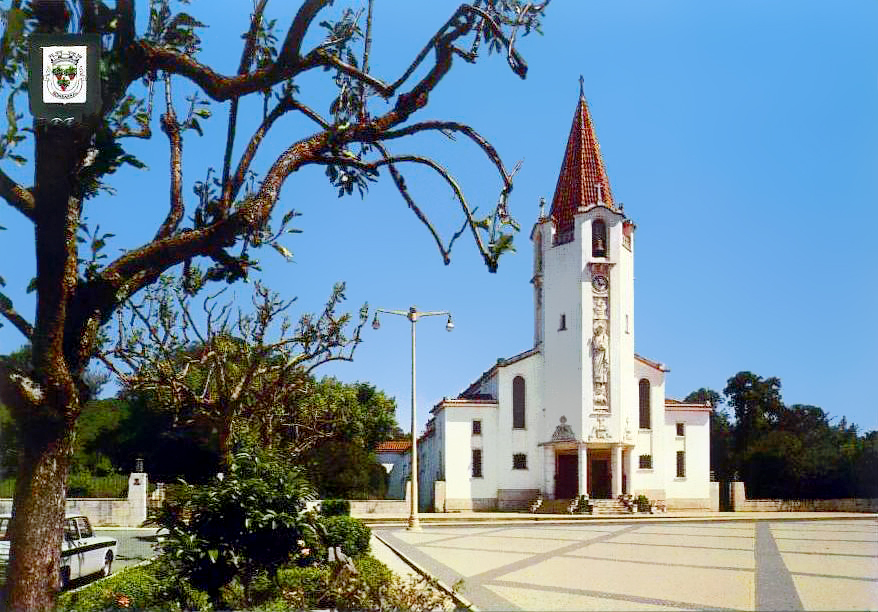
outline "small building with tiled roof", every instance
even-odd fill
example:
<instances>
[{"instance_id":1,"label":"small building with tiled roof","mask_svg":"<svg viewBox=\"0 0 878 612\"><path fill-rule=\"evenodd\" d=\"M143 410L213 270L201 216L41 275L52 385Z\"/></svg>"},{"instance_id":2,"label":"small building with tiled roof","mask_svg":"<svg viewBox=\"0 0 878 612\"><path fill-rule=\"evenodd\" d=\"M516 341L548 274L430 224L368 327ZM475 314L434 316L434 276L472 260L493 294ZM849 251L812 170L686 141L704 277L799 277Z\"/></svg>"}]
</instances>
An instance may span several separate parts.
<instances>
[{"instance_id":1,"label":"small building with tiled roof","mask_svg":"<svg viewBox=\"0 0 878 612\"><path fill-rule=\"evenodd\" d=\"M384 468L388 475L388 481L387 498L392 499L404 499L406 492L406 484L410 477L411 469L411 452L412 442L410 438L385 441L379 444L374 450L377 460Z\"/></svg>"},{"instance_id":2,"label":"small building with tiled roof","mask_svg":"<svg viewBox=\"0 0 878 612\"><path fill-rule=\"evenodd\" d=\"M435 406L419 448L420 507L437 511L526 508L538 495L548 499L603 498L642 494L677 509L709 509L709 404L684 403L665 397L665 376L671 371L665 364L634 353L634 224L614 197L587 101L581 90L548 215L542 209L530 235L533 242L534 347L495 363L455 398L446 398Z\"/></svg>"}]
</instances>

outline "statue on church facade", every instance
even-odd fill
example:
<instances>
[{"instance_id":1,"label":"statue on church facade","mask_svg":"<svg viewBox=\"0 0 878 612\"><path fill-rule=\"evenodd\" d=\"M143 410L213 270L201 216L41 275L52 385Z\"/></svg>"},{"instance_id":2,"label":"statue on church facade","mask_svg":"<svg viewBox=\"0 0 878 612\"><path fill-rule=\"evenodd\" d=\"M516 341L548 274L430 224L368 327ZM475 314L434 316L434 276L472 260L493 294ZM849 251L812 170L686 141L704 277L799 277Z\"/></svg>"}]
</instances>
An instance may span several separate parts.
<instances>
[{"instance_id":1,"label":"statue on church facade","mask_svg":"<svg viewBox=\"0 0 878 612\"><path fill-rule=\"evenodd\" d=\"M605 324L602 322L597 322L594 327L594 332L592 342L593 379L596 384L606 384L607 380L608 366L608 336Z\"/></svg>"}]
</instances>

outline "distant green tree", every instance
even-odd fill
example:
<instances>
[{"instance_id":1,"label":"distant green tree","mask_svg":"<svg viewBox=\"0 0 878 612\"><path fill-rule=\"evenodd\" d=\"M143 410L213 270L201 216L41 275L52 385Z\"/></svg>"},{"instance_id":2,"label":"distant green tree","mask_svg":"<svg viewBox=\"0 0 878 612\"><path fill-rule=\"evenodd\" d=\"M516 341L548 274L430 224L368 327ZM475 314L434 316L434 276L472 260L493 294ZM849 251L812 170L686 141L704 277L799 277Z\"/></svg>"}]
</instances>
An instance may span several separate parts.
<instances>
[{"instance_id":1,"label":"distant green tree","mask_svg":"<svg viewBox=\"0 0 878 612\"><path fill-rule=\"evenodd\" d=\"M878 472L878 431L871 431L862 438L860 452L854 467L854 479L858 496L866 498L878 498L878 478L875 477Z\"/></svg>"},{"instance_id":2,"label":"distant green tree","mask_svg":"<svg viewBox=\"0 0 878 612\"><path fill-rule=\"evenodd\" d=\"M722 481L732 480L735 469L735 462L733 454L733 428L728 412L722 405L724 403L722 397L717 391L703 387L692 392L685 397L684 401L688 403L700 403L709 402L713 409L710 415L710 465L716 479Z\"/></svg>"},{"instance_id":3,"label":"distant green tree","mask_svg":"<svg viewBox=\"0 0 878 612\"><path fill-rule=\"evenodd\" d=\"M297 400L309 406L308 411L319 411L346 415L346 419L340 419L325 441L305 452L302 458L312 479L323 497L341 497L350 498L383 497L386 493L386 474L383 467L377 461L374 450L381 442L394 438L399 434L399 428L395 419L396 402L370 384L360 382L351 384L343 383L333 378L325 378L316 382Z\"/></svg>"},{"instance_id":4,"label":"distant green tree","mask_svg":"<svg viewBox=\"0 0 878 612\"><path fill-rule=\"evenodd\" d=\"M748 371L742 371L729 379L724 390L728 405L733 411L735 418L735 426L733 431L734 451L738 454L743 453L751 443L767 432L778 423L783 407L780 393L781 383L779 378L773 377L765 379Z\"/></svg>"}]
</instances>

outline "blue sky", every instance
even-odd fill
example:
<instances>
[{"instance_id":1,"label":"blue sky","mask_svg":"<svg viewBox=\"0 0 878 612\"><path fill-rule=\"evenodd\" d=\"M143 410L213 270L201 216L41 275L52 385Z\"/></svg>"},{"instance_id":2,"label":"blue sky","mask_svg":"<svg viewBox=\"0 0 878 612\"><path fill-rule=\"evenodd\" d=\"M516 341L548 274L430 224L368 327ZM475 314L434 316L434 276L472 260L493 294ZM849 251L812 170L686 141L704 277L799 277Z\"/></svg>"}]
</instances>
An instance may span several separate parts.
<instances>
[{"instance_id":1,"label":"blue sky","mask_svg":"<svg viewBox=\"0 0 878 612\"><path fill-rule=\"evenodd\" d=\"M282 191L280 211L296 208L302 233L286 240L296 259L291 264L269 249L261 254L266 282L287 297L297 297L300 311L318 310L336 281L347 281L350 310L361 305L453 311L457 329L448 334L440 317L418 324L418 403L421 428L431 407L444 396L455 396L496 361L532 347L531 245L527 237L542 196L551 201L578 94L578 78L581 73L615 196L637 224L635 300L636 351L669 366L666 394L679 398L702 386L719 390L740 369L782 379L784 401L817 405L866 429L878 429L878 400L871 390L878 342L878 249L869 233L878 221L878 4L873 1L556 1L550 6L542 35L523 38L519 46L531 69L524 82L512 75L501 56L485 56L475 66L458 62L417 119L450 119L469 123L490 140L509 166L523 159L509 207L524 229L516 238L518 252L502 258L497 275L488 273L469 240L460 240L446 268L427 234L384 176L367 196L338 199L318 166L292 175ZM152 142L128 144L150 167L149 172L125 170L111 178L119 194L92 201L85 212L90 222L117 234L108 247L111 254L147 240L165 215L168 182L166 140L157 130ZM410 391L409 326L403 318L384 316L381 331L366 330L354 363L329 365L321 372L347 380L369 381L398 399L400 423L407 429ZM457 3L376 1L372 67L377 77L394 80ZM437 137L394 143L394 153L426 152L457 174L468 199L486 209L494 205L499 188L495 172L474 146ZM242 28L251 4L243 0L195 0L189 10L208 24L202 58L229 75L237 68ZM0 271L18 308L31 314L34 302L23 290L33 273L32 230L9 207L0 207ZM215 104L203 139L190 133L185 142L185 195L210 166L220 167L225 118L224 105ZM447 235L462 222L448 188L427 174L406 170L416 198ZM262 173L281 150L313 129L298 118L280 121L253 166ZM299 79L304 101L325 112L333 91L324 72ZM15 349L22 340L8 324L0 330L0 352ZM276 1L268 7L280 26L289 22L292 3ZM252 132L260 111L248 105L240 133ZM6 172L30 185L33 168L3 167ZM191 94L192 86L178 80L178 96ZM247 287L236 286L237 296L247 299ZM338 2L326 15L337 14L345 3ZM373 113L386 108L375 99ZM308 41L319 42L317 27Z\"/></svg>"}]
</instances>

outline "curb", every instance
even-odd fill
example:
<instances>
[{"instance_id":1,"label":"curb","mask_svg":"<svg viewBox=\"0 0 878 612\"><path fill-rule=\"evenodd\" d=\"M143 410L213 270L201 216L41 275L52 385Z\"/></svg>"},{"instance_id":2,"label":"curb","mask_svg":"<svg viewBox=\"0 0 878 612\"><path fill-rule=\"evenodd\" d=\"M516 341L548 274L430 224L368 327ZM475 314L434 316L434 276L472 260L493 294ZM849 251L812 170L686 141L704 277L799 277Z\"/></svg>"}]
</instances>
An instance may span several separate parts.
<instances>
[{"instance_id":1,"label":"curb","mask_svg":"<svg viewBox=\"0 0 878 612\"><path fill-rule=\"evenodd\" d=\"M479 526L487 524L502 525L567 525L579 523L596 523L601 524L628 523L633 521L649 523L690 522L713 522L770 521L798 521L807 520L811 521L832 520L876 520L878 514L837 515L819 516L800 516L790 515L766 517L755 513L740 513L739 516L668 516L646 515L639 517L634 515L617 517L613 516L591 516L545 515L536 517L531 515L504 517L420 517L421 525L434 527L453 526ZM391 527L404 526L409 522L407 518L357 517L371 527Z\"/></svg>"},{"instance_id":2,"label":"curb","mask_svg":"<svg viewBox=\"0 0 878 612\"><path fill-rule=\"evenodd\" d=\"M404 562L417 572L431 581L454 600L457 605L473 612L482 612L474 604L451 588L442 581L432 576L429 572L396 548L379 535L373 532L374 537L386 546Z\"/></svg>"}]
</instances>

